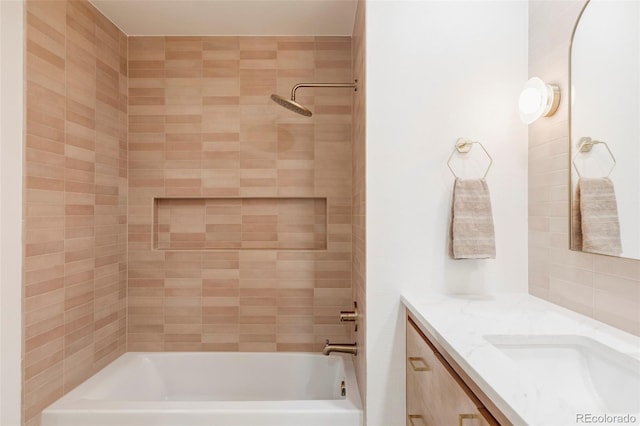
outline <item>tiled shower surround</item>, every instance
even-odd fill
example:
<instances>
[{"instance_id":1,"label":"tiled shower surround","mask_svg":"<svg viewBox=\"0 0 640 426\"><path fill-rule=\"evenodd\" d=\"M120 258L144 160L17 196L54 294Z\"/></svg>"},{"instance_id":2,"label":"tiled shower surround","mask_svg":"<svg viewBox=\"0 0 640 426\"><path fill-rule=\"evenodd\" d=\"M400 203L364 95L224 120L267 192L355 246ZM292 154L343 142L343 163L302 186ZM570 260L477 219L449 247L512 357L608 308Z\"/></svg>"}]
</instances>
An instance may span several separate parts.
<instances>
[{"instance_id":1,"label":"tiled shower surround","mask_svg":"<svg viewBox=\"0 0 640 426\"><path fill-rule=\"evenodd\" d=\"M244 249L313 250L323 250L327 249L326 198L285 198L159 198L155 200L153 234L154 248L161 250L197 250Z\"/></svg>"},{"instance_id":2,"label":"tiled shower surround","mask_svg":"<svg viewBox=\"0 0 640 426\"><path fill-rule=\"evenodd\" d=\"M26 1L26 117L24 201L23 346L23 421L27 424L38 424L41 410L124 352L126 345L126 307L127 103L127 38L87 2Z\"/></svg>"},{"instance_id":3,"label":"tiled shower surround","mask_svg":"<svg viewBox=\"0 0 640 426\"><path fill-rule=\"evenodd\" d=\"M314 111L313 119L299 116L270 101L272 92L288 96L293 85L300 82L351 82L351 37L129 37L129 122L128 351L216 350L229 351L319 351L327 338L341 342L349 337L349 328L337 322L339 311L351 308L351 121L353 91L349 89L299 89L297 99ZM170 220L180 232L172 247L169 243ZM154 248L154 215L161 229ZM287 205L297 205L299 214L287 214ZM168 219L169 204L180 211Z\"/></svg>"},{"instance_id":4,"label":"tiled shower surround","mask_svg":"<svg viewBox=\"0 0 640 426\"><path fill-rule=\"evenodd\" d=\"M85 1L27 1L26 55L27 107L24 226L23 423L39 425L41 410L125 351L217 350L230 351L319 351L326 340L349 341L349 326L338 323L338 312L352 307L352 89L299 89L297 99L314 111L314 118L301 117L276 105L268 98L273 92L287 97L296 82L352 82L351 37L127 37Z\"/></svg>"},{"instance_id":5,"label":"tiled shower surround","mask_svg":"<svg viewBox=\"0 0 640 426\"><path fill-rule=\"evenodd\" d=\"M353 299L357 302L359 313L363 319L366 318L366 178L365 174L366 120L366 103L365 42L365 22L366 4L365 0L358 0L352 40L353 46L352 58L354 73L354 78L358 79L361 90L354 100L353 123L353 143L352 166L353 191L352 204L352 277ZM362 399L366 402L366 356L359 356L354 359L358 385ZM361 319L357 332L352 332L352 341L357 341L359 353L366 353L366 321Z\"/></svg>"}]
</instances>

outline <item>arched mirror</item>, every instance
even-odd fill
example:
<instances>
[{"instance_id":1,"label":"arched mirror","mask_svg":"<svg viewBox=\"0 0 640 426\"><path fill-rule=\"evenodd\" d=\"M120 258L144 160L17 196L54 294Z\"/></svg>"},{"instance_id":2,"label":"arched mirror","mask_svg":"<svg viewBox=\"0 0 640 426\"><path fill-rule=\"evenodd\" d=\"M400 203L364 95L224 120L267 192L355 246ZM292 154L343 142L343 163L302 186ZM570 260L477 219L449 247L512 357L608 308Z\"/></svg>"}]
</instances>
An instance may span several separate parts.
<instances>
[{"instance_id":1,"label":"arched mirror","mask_svg":"<svg viewBox=\"0 0 640 426\"><path fill-rule=\"evenodd\" d=\"M570 52L570 84L571 202L571 249L640 260L640 1L589 0L576 24Z\"/></svg>"}]
</instances>

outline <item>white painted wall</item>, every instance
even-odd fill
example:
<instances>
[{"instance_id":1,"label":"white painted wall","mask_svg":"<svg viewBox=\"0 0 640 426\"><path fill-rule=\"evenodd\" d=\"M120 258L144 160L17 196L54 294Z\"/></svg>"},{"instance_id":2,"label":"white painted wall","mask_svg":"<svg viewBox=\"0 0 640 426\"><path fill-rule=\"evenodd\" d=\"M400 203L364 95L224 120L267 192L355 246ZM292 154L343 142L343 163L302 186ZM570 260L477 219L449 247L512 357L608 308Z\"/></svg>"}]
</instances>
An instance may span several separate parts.
<instances>
[{"instance_id":1,"label":"white painted wall","mask_svg":"<svg viewBox=\"0 0 640 426\"><path fill-rule=\"evenodd\" d=\"M0 68L0 378L0 426L20 425L21 377L21 297L22 237L22 187L23 149L23 47L24 33L23 0L0 0L0 57L2 66Z\"/></svg>"},{"instance_id":2,"label":"white painted wall","mask_svg":"<svg viewBox=\"0 0 640 426\"><path fill-rule=\"evenodd\" d=\"M517 97L527 77L528 4L523 1L403 1L370 0L367 5L367 159L367 426L399 426L405 424L404 312L399 299L402 292L527 292L527 127L518 120ZM493 157L494 163L487 179L491 190L497 245L497 258L493 260L450 260L446 254L453 178L445 164L457 138L464 136L481 141Z\"/></svg>"},{"instance_id":3,"label":"white painted wall","mask_svg":"<svg viewBox=\"0 0 640 426\"><path fill-rule=\"evenodd\" d=\"M640 37L639 24L640 2L626 1L592 0L583 14L575 34L572 51L572 85L575 96L572 106L572 150L582 136L586 136L607 142L617 162L610 176L615 187L621 231L622 257L640 258L640 178L639 174L640 144L640 130L638 126L640 115ZM588 154L581 154L575 159L581 174L590 177L600 177L608 174L613 162L603 146L597 146ZM573 195L577 182L577 172L572 168Z\"/></svg>"}]
</instances>

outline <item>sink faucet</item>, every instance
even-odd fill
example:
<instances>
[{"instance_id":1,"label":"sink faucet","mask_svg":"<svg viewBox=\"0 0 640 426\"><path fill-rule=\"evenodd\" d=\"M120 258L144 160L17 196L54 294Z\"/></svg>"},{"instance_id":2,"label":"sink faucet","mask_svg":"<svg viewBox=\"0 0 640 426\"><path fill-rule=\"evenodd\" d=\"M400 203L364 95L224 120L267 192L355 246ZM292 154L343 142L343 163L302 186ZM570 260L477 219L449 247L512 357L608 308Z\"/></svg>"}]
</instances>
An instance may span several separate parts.
<instances>
[{"instance_id":1,"label":"sink faucet","mask_svg":"<svg viewBox=\"0 0 640 426\"><path fill-rule=\"evenodd\" d=\"M334 352L346 353L351 354L357 357L357 343L349 344L331 344L327 338L325 346L322 352L324 355L328 355Z\"/></svg>"}]
</instances>

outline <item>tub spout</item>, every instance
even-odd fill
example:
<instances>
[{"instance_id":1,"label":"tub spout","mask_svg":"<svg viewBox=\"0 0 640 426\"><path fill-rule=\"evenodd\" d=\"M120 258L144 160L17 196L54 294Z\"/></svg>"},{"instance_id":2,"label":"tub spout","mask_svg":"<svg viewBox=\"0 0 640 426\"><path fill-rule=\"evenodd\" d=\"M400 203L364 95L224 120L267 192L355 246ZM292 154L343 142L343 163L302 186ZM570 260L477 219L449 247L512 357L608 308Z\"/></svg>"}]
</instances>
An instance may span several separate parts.
<instances>
[{"instance_id":1,"label":"tub spout","mask_svg":"<svg viewBox=\"0 0 640 426\"><path fill-rule=\"evenodd\" d=\"M357 356L357 343L349 344L331 344L327 338L325 346L322 351L323 355L328 355L334 352L347 353L352 355Z\"/></svg>"}]
</instances>

